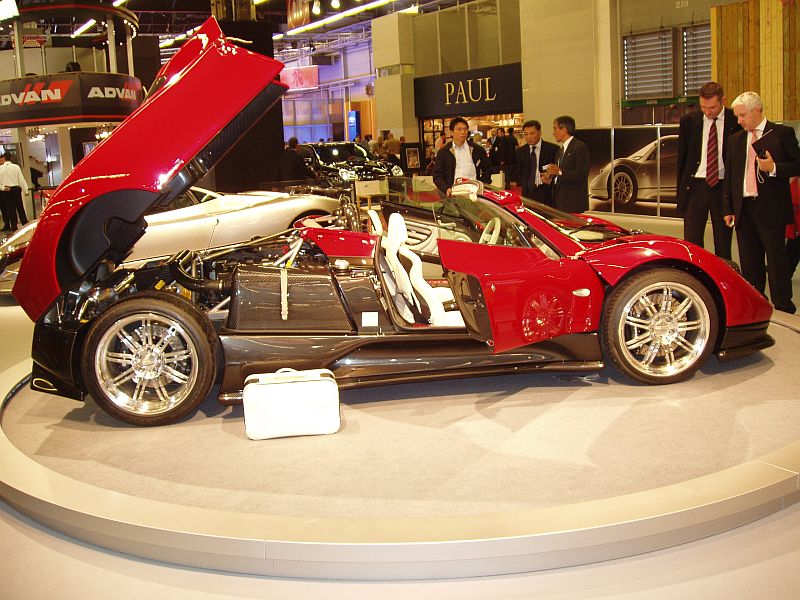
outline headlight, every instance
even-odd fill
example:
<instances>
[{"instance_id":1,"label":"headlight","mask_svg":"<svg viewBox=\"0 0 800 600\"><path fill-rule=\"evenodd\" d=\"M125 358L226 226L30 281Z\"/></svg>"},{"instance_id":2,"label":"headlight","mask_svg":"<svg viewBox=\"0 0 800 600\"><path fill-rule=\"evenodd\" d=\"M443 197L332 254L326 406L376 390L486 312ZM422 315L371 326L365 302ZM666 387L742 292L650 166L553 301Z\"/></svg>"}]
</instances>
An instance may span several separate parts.
<instances>
[{"instance_id":1,"label":"headlight","mask_svg":"<svg viewBox=\"0 0 800 600\"><path fill-rule=\"evenodd\" d=\"M402 169L399 165L393 165L391 169L391 173L393 176L397 176L399 177L404 175L404 173Z\"/></svg>"},{"instance_id":2,"label":"headlight","mask_svg":"<svg viewBox=\"0 0 800 600\"><path fill-rule=\"evenodd\" d=\"M339 169L339 177L344 181L352 181L357 179L357 175L355 172L345 169Z\"/></svg>"}]
</instances>

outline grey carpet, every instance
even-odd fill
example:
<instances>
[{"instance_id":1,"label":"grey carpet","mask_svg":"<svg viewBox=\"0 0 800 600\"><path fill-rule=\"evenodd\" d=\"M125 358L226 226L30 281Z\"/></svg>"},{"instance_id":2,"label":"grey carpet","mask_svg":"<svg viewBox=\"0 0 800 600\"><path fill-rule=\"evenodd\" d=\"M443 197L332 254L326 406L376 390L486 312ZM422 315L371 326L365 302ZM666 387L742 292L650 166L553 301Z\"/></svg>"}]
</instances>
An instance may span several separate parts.
<instances>
[{"instance_id":1,"label":"grey carpet","mask_svg":"<svg viewBox=\"0 0 800 600\"><path fill-rule=\"evenodd\" d=\"M342 428L336 435L252 441L245 437L242 407L224 408L209 400L191 420L155 429L124 426L102 413L91 400L85 404L25 389L12 400L3 415L2 428L14 444L37 461L72 478L128 494L175 503L269 514L314 517L384 517L457 515L533 508L620 495L691 479L752 459L800 439L800 372L795 365L800 338L787 328L772 324L777 346L744 360L722 364L713 359L692 381L670 386L649 387L627 384L611 371L589 376L539 374L467 379L457 381L379 387L342 392Z\"/></svg>"}]
</instances>

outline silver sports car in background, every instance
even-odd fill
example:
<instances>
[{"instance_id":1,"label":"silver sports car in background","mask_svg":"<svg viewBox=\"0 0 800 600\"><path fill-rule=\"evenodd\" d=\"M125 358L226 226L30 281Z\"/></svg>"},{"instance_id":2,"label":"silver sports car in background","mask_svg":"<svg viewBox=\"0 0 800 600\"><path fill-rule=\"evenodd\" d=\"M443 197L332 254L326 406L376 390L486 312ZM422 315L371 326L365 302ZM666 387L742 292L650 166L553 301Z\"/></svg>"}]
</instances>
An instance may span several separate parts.
<instances>
[{"instance_id":1,"label":"silver sports car in background","mask_svg":"<svg viewBox=\"0 0 800 600\"><path fill-rule=\"evenodd\" d=\"M613 198L615 203L624 204L633 203L639 200L656 200L659 194L659 168L658 139L639 149L627 157L615 159L603 167L591 182L590 195L597 198L608 199ZM660 138L660 194L662 199L674 199L676 195L677 161L678 135L668 135Z\"/></svg>"},{"instance_id":2,"label":"silver sports car in background","mask_svg":"<svg viewBox=\"0 0 800 600\"><path fill-rule=\"evenodd\" d=\"M312 194L293 194L280 192L258 191L226 195L197 187L193 187L177 197L167 206L144 217L148 224L145 234L136 243L125 262L129 262L166 256L188 249L195 250L224 246L245 241L257 236L268 236L290 229L296 221L307 216L332 214L340 205L339 199ZM16 278L21 260L37 224L34 219L0 243L0 294L10 294Z\"/></svg>"}]
</instances>

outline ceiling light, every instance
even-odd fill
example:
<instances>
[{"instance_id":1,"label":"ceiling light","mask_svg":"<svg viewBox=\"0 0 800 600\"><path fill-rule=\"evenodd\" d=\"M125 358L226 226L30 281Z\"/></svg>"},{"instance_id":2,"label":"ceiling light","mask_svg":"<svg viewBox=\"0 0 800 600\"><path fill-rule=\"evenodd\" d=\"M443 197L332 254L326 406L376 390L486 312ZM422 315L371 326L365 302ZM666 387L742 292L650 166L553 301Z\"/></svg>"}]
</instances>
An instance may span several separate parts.
<instances>
[{"instance_id":1,"label":"ceiling light","mask_svg":"<svg viewBox=\"0 0 800 600\"><path fill-rule=\"evenodd\" d=\"M128 0L114 0L113 4L111 4L115 7L117 7L125 3Z\"/></svg>"},{"instance_id":2,"label":"ceiling light","mask_svg":"<svg viewBox=\"0 0 800 600\"><path fill-rule=\"evenodd\" d=\"M321 13L321 9L320 0L315 0L312 7L312 13L315 15L320 15Z\"/></svg>"},{"instance_id":3,"label":"ceiling light","mask_svg":"<svg viewBox=\"0 0 800 600\"><path fill-rule=\"evenodd\" d=\"M104 124L96 128L95 138L98 140L103 140L110 136L113 131L115 127L113 124L109 123L110 124Z\"/></svg>"},{"instance_id":4,"label":"ceiling light","mask_svg":"<svg viewBox=\"0 0 800 600\"><path fill-rule=\"evenodd\" d=\"M9 18L18 17L19 15L17 3L11 0L0 0L0 19L4 20Z\"/></svg>"},{"instance_id":5,"label":"ceiling light","mask_svg":"<svg viewBox=\"0 0 800 600\"><path fill-rule=\"evenodd\" d=\"M362 12L380 7L395 1L396 0L374 0L367 4L351 8L342 12L308 24L293 29L285 32L285 35L293 35L301 33L327 25L349 17L354 16ZM315 6L319 4L319 0L315 0Z\"/></svg>"},{"instance_id":6,"label":"ceiling light","mask_svg":"<svg viewBox=\"0 0 800 600\"><path fill-rule=\"evenodd\" d=\"M332 0L331 3L331 7L336 10L338 10L341 6L340 1L338 0Z\"/></svg>"},{"instance_id":7,"label":"ceiling light","mask_svg":"<svg viewBox=\"0 0 800 600\"><path fill-rule=\"evenodd\" d=\"M39 127L32 127L27 129L28 137L29 142L40 142L45 140L45 134L41 131Z\"/></svg>"},{"instance_id":8,"label":"ceiling light","mask_svg":"<svg viewBox=\"0 0 800 600\"><path fill-rule=\"evenodd\" d=\"M95 19L91 19L82 25L71 34L71 37L74 38L80 35L97 23Z\"/></svg>"}]
</instances>

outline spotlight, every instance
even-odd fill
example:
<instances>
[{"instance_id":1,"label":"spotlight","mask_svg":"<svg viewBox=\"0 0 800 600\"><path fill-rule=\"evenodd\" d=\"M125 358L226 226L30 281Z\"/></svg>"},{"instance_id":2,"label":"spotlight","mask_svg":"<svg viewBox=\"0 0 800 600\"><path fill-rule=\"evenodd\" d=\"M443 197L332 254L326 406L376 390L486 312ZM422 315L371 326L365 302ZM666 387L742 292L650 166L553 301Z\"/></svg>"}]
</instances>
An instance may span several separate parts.
<instances>
[{"instance_id":1,"label":"spotlight","mask_svg":"<svg viewBox=\"0 0 800 600\"><path fill-rule=\"evenodd\" d=\"M27 129L28 137L29 142L42 142L45 138L45 134L41 131L39 127L32 127Z\"/></svg>"},{"instance_id":2,"label":"spotlight","mask_svg":"<svg viewBox=\"0 0 800 600\"><path fill-rule=\"evenodd\" d=\"M331 7L336 10L337 10L341 7L340 0L332 0L331 3Z\"/></svg>"},{"instance_id":3,"label":"spotlight","mask_svg":"<svg viewBox=\"0 0 800 600\"><path fill-rule=\"evenodd\" d=\"M96 128L95 138L99 141L103 140L110 136L114 129L114 125L109 123L110 124L104 124Z\"/></svg>"},{"instance_id":4,"label":"spotlight","mask_svg":"<svg viewBox=\"0 0 800 600\"><path fill-rule=\"evenodd\" d=\"M312 13L315 15L320 15L321 13L321 9L320 0L315 0L312 7Z\"/></svg>"}]
</instances>

